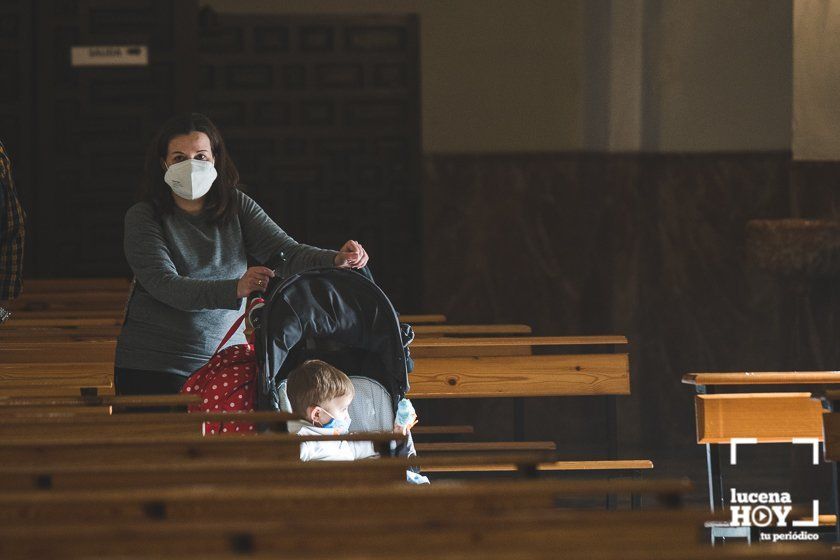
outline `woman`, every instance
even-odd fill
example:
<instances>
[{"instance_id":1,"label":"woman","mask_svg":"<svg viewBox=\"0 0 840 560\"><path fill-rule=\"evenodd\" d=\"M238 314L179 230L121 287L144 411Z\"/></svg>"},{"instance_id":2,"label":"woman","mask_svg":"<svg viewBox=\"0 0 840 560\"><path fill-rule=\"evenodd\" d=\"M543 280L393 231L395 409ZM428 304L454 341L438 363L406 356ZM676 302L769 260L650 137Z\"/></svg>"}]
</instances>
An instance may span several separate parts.
<instances>
[{"instance_id":1,"label":"woman","mask_svg":"<svg viewBox=\"0 0 840 560\"><path fill-rule=\"evenodd\" d=\"M284 275L319 267L362 268L369 259L361 244L350 240L337 252L300 244L293 240L250 198L239 190L239 176L218 130L207 117L195 113L171 118L158 133L147 152L141 202L128 209L125 219L124 251L136 278L115 356L115 387L117 394L161 394L178 392L187 377L207 362L229 327L244 310L245 298L264 289L275 272L263 266L247 267L247 256L260 263L276 261L281 252L285 254ZM228 344L245 343L244 335L240 331Z\"/></svg>"}]
</instances>

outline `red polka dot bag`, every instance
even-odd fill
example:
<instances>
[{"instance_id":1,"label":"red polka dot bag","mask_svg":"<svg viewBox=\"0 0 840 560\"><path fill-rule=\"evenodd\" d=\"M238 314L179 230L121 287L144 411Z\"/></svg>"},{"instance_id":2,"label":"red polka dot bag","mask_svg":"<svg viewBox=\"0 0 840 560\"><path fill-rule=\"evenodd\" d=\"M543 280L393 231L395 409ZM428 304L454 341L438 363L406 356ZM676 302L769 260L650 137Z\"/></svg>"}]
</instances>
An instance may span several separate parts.
<instances>
[{"instance_id":1,"label":"red polka dot bag","mask_svg":"<svg viewBox=\"0 0 840 560\"><path fill-rule=\"evenodd\" d=\"M237 319L220 343L210 360L188 378L181 390L182 394L200 395L202 402L188 407L188 412L227 413L253 412L256 400L256 387L257 365L253 344L238 344L220 350L233 336L238 330L251 308L264 301L258 298L252 301L246 313ZM243 422L204 422L204 434L254 433L255 428L254 424Z\"/></svg>"}]
</instances>

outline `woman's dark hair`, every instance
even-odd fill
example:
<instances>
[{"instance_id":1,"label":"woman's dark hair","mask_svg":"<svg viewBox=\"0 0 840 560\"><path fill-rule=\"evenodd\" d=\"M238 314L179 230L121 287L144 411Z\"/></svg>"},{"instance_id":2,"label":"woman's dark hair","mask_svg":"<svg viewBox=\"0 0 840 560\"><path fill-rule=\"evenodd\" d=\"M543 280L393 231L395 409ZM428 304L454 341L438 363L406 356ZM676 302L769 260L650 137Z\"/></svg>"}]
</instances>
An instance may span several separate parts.
<instances>
[{"instance_id":1,"label":"woman's dark hair","mask_svg":"<svg viewBox=\"0 0 840 560\"><path fill-rule=\"evenodd\" d=\"M205 199L204 210L212 212L211 221L215 223L227 221L238 210L236 202L235 190L239 188L239 174L228 152L220 132L208 117L198 113L188 113L171 118L162 125L149 146L146 156L144 174L140 190L140 199L151 204L159 216L171 213L175 205L171 189L164 180L165 171L161 162L166 160L170 141L175 137L201 131L208 136L215 162L214 164L218 175Z\"/></svg>"}]
</instances>

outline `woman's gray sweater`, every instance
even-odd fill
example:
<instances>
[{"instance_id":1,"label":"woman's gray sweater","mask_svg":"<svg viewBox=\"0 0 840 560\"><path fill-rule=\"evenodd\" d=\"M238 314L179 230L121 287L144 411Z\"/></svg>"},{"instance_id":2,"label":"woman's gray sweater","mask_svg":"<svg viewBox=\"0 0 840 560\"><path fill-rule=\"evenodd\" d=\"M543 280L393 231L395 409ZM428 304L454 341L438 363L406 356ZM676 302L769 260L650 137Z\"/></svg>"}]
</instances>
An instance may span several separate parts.
<instances>
[{"instance_id":1,"label":"woman's gray sweater","mask_svg":"<svg viewBox=\"0 0 840 560\"><path fill-rule=\"evenodd\" d=\"M290 237L249 197L237 190L239 211L227 224L210 224L206 214L191 215L175 207L174 212L158 219L149 203L138 203L129 209L125 218L124 248L127 260L135 275L135 285L127 307L126 319L117 343L115 365L120 368L167 372L188 376L207 362L225 334L239 315L244 312L244 300L237 298L237 282L247 270L247 255L263 264L282 251L286 257L285 276L308 269L333 266L336 252L300 244ZM245 343L242 328L228 344Z\"/></svg>"}]
</instances>

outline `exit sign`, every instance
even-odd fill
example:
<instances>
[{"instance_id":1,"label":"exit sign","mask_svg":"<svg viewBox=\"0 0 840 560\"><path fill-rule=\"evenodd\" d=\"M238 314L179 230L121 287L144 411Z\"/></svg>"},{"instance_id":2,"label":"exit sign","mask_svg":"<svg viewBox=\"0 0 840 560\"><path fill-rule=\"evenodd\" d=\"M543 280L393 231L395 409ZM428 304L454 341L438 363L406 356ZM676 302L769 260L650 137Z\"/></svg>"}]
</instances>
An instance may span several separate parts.
<instances>
[{"instance_id":1,"label":"exit sign","mask_svg":"<svg viewBox=\"0 0 840 560\"><path fill-rule=\"evenodd\" d=\"M92 66L145 66L149 65L148 49L146 45L100 45L96 46L71 46L71 66L75 67Z\"/></svg>"}]
</instances>

